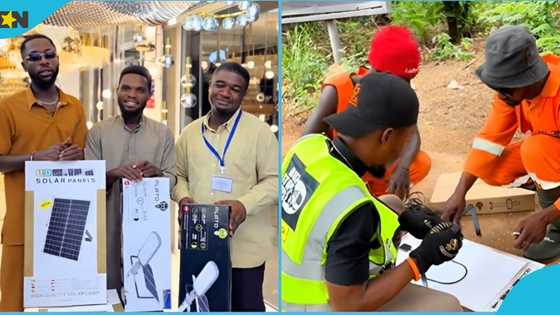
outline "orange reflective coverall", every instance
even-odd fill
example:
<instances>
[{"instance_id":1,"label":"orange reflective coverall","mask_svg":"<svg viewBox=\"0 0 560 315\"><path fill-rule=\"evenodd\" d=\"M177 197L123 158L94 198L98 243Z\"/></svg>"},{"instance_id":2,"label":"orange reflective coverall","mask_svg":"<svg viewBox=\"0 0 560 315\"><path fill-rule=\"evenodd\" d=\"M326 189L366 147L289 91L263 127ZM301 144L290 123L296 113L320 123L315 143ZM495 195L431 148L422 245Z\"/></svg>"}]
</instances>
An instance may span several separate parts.
<instances>
[{"instance_id":1,"label":"orange reflective coverall","mask_svg":"<svg viewBox=\"0 0 560 315\"><path fill-rule=\"evenodd\" d=\"M496 95L493 99L493 106L485 125L473 141L472 149L468 155L465 165L465 171L478 177L491 185L508 186L517 187L523 184L530 178L534 181L539 189L549 190L560 186L560 57L549 55L543 57L549 68L550 74L540 95L530 100L523 100L519 106L513 107L507 105ZM510 143L517 129L528 136L520 142ZM556 200L555 206L560 209L560 201Z\"/></svg>"}]
</instances>

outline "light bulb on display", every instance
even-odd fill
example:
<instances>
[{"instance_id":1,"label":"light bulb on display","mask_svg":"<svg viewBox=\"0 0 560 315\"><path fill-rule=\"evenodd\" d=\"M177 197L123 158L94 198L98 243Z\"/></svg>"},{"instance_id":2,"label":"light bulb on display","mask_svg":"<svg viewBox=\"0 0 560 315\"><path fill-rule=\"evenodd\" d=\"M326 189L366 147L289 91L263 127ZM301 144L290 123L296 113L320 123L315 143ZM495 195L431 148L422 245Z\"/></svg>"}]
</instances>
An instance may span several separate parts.
<instances>
[{"instance_id":1,"label":"light bulb on display","mask_svg":"<svg viewBox=\"0 0 560 315\"><path fill-rule=\"evenodd\" d=\"M265 98L265 97L264 93L261 92L256 95L256 100L261 103L264 102Z\"/></svg>"},{"instance_id":2,"label":"light bulb on display","mask_svg":"<svg viewBox=\"0 0 560 315\"><path fill-rule=\"evenodd\" d=\"M202 29L203 21L202 17L198 16L194 16L193 19L193 30L196 31L200 31Z\"/></svg>"},{"instance_id":3,"label":"light bulb on display","mask_svg":"<svg viewBox=\"0 0 560 315\"><path fill-rule=\"evenodd\" d=\"M265 121L265 117L266 118L264 114L261 114L258 116L259 120L264 121Z\"/></svg>"},{"instance_id":4,"label":"light bulb on display","mask_svg":"<svg viewBox=\"0 0 560 315\"><path fill-rule=\"evenodd\" d=\"M209 65L208 66L208 62L206 61L201 61L201 67L203 70L207 70Z\"/></svg>"},{"instance_id":5,"label":"light bulb on display","mask_svg":"<svg viewBox=\"0 0 560 315\"><path fill-rule=\"evenodd\" d=\"M139 35L138 33L133 35L133 39L135 43L139 43L144 41L144 37L140 34Z\"/></svg>"},{"instance_id":6,"label":"light bulb on display","mask_svg":"<svg viewBox=\"0 0 560 315\"><path fill-rule=\"evenodd\" d=\"M98 111L104 110L103 109L103 105L105 104L101 101L99 101L98 103L97 101L96 108Z\"/></svg>"},{"instance_id":7,"label":"light bulb on display","mask_svg":"<svg viewBox=\"0 0 560 315\"><path fill-rule=\"evenodd\" d=\"M222 20L222 28L226 30L230 30L234 27L235 23L235 22L234 18L230 17L228 17Z\"/></svg>"},{"instance_id":8,"label":"light bulb on display","mask_svg":"<svg viewBox=\"0 0 560 315\"><path fill-rule=\"evenodd\" d=\"M247 63L247 67L250 69L254 69L255 67L255 62L251 60L252 61L248 61Z\"/></svg>"},{"instance_id":9,"label":"light bulb on display","mask_svg":"<svg viewBox=\"0 0 560 315\"><path fill-rule=\"evenodd\" d=\"M216 68L221 66L223 64L220 62L216 62L218 63L215 63Z\"/></svg>"},{"instance_id":10,"label":"light bulb on display","mask_svg":"<svg viewBox=\"0 0 560 315\"><path fill-rule=\"evenodd\" d=\"M246 15L241 15L237 17L236 22L238 26L243 27L247 26L249 22L249 21Z\"/></svg>"},{"instance_id":11,"label":"light bulb on display","mask_svg":"<svg viewBox=\"0 0 560 315\"><path fill-rule=\"evenodd\" d=\"M259 79L255 77L251 77L250 82L249 80L250 85L255 85L259 84Z\"/></svg>"},{"instance_id":12,"label":"light bulb on display","mask_svg":"<svg viewBox=\"0 0 560 315\"><path fill-rule=\"evenodd\" d=\"M249 21L251 22L255 22L258 18L260 14L260 8L258 4L251 4L247 9L247 16Z\"/></svg>"},{"instance_id":13,"label":"light bulb on display","mask_svg":"<svg viewBox=\"0 0 560 315\"><path fill-rule=\"evenodd\" d=\"M110 98L111 96L111 91L108 89L104 89L102 92L102 97L106 99Z\"/></svg>"},{"instance_id":14,"label":"light bulb on display","mask_svg":"<svg viewBox=\"0 0 560 315\"><path fill-rule=\"evenodd\" d=\"M187 31L200 31L202 28L203 23L203 19L199 16L190 16L185 19L185 21L183 25L183 29Z\"/></svg>"},{"instance_id":15,"label":"light bulb on display","mask_svg":"<svg viewBox=\"0 0 560 315\"><path fill-rule=\"evenodd\" d=\"M181 79L181 83L182 87L187 88L191 88L195 85L196 85L197 80L195 76L191 74L185 74L187 75L183 75Z\"/></svg>"},{"instance_id":16,"label":"light bulb on display","mask_svg":"<svg viewBox=\"0 0 560 315\"><path fill-rule=\"evenodd\" d=\"M271 132L275 133L278 132L278 126L274 124L270 126L270 128Z\"/></svg>"},{"instance_id":17,"label":"light bulb on display","mask_svg":"<svg viewBox=\"0 0 560 315\"><path fill-rule=\"evenodd\" d=\"M166 68L170 68L173 64L174 63L173 59L171 55L165 55L163 59L163 66Z\"/></svg>"},{"instance_id":18,"label":"light bulb on display","mask_svg":"<svg viewBox=\"0 0 560 315\"><path fill-rule=\"evenodd\" d=\"M192 30L192 25L193 20L191 16L190 16L186 18L185 21L182 26L185 31L189 31Z\"/></svg>"},{"instance_id":19,"label":"light bulb on display","mask_svg":"<svg viewBox=\"0 0 560 315\"><path fill-rule=\"evenodd\" d=\"M241 11L244 11L248 9L251 4L251 2L249 1L239 1L238 6Z\"/></svg>"},{"instance_id":20,"label":"light bulb on display","mask_svg":"<svg viewBox=\"0 0 560 315\"><path fill-rule=\"evenodd\" d=\"M219 25L218 26L218 21L213 17L208 17L203 20L202 26L205 31L216 31Z\"/></svg>"},{"instance_id":21,"label":"light bulb on display","mask_svg":"<svg viewBox=\"0 0 560 315\"><path fill-rule=\"evenodd\" d=\"M265 77L268 79L273 79L275 74L274 73L272 70L269 70L265 72Z\"/></svg>"},{"instance_id":22,"label":"light bulb on display","mask_svg":"<svg viewBox=\"0 0 560 315\"><path fill-rule=\"evenodd\" d=\"M193 94L186 94L182 96L180 102L182 107L187 108L192 108L196 106L197 104L197 97Z\"/></svg>"},{"instance_id":23,"label":"light bulb on display","mask_svg":"<svg viewBox=\"0 0 560 315\"><path fill-rule=\"evenodd\" d=\"M266 69L271 69L272 67L272 61L270 60L266 60L264 64Z\"/></svg>"},{"instance_id":24,"label":"light bulb on display","mask_svg":"<svg viewBox=\"0 0 560 315\"><path fill-rule=\"evenodd\" d=\"M87 128L90 129L93 127L93 122L91 121L87 121L86 124Z\"/></svg>"}]
</instances>

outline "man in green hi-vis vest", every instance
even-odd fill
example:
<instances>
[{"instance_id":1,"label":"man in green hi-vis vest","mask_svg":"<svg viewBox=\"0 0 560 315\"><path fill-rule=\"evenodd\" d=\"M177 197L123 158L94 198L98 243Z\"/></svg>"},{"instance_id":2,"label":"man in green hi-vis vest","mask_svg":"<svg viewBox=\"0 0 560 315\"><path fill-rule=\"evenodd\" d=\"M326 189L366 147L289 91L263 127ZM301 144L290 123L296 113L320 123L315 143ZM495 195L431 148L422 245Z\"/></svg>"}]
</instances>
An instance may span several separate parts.
<instances>
[{"instance_id":1,"label":"man in green hi-vis vest","mask_svg":"<svg viewBox=\"0 0 560 315\"><path fill-rule=\"evenodd\" d=\"M329 116L325 120L339 135L332 141L323 135L313 134L301 138L286 154L282 167L282 305L284 311L371 311L375 310L422 311L457 311L462 310L456 298L447 294L410 284L411 279L418 279L433 265L438 265L455 257L462 244L462 236L457 225L443 221L429 212L417 208L401 211L402 205L398 198L373 198L360 177L367 171L375 176L383 176L385 166L395 160L415 129L418 115L418 100L415 93L404 80L388 74L372 73L361 79L358 95L344 112ZM423 240L420 246L411 252L409 259L395 267L397 250L396 245L402 230L410 232L414 236Z\"/></svg>"}]
</instances>

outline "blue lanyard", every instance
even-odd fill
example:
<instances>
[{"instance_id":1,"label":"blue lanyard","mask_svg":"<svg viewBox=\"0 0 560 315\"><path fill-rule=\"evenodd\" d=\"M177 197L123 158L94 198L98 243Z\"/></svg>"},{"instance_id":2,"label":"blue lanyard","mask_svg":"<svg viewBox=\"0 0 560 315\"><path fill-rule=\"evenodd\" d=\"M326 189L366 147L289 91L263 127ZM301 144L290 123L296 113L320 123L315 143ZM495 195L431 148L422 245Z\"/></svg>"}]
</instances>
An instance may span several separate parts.
<instances>
[{"instance_id":1,"label":"blue lanyard","mask_svg":"<svg viewBox=\"0 0 560 315\"><path fill-rule=\"evenodd\" d=\"M216 158L219 162L220 169L222 174L223 174L225 166L225 156L238 126L242 111L241 113L241 109L235 120L231 130L226 141L223 151L222 155L220 156L216 149L210 144L204 135L205 128L203 123L201 126L201 131L202 137L206 145L210 151Z\"/></svg>"}]
</instances>

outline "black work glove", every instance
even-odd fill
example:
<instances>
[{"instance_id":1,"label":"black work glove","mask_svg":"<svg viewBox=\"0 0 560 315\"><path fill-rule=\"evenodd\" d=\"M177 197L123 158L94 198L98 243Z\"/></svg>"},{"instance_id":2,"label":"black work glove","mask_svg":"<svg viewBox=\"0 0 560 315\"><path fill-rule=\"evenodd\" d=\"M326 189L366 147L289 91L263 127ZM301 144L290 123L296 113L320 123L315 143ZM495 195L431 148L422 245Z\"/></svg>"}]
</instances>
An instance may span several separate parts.
<instances>
[{"instance_id":1,"label":"black work glove","mask_svg":"<svg viewBox=\"0 0 560 315\"><path fill-rule=\"evenodd\" d=\"M421 245L410 253L410 257L414 260L420 273L423 274L433 265L439 265L454 258L457 254L462 245L463 236L458 225L450 222L444 222L437 225L428 232L421 244Z\"/></svg>"},{"instance_id":2,"label":"black work glove","mask_svg":"<svg viewBox=\"0 0 560 315\"><path fill-rule=\"evenodd\" d=\"M398 220L402 229L408 232L418 239L423 239L430 230L435 226L443 222L439 215L438 215L430 209L426 207L420 202L413 202L413 203L405 206L405 210L399 215Z\"/></svg>"}]
</instances>

